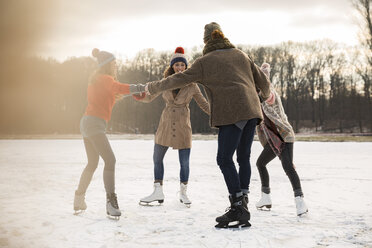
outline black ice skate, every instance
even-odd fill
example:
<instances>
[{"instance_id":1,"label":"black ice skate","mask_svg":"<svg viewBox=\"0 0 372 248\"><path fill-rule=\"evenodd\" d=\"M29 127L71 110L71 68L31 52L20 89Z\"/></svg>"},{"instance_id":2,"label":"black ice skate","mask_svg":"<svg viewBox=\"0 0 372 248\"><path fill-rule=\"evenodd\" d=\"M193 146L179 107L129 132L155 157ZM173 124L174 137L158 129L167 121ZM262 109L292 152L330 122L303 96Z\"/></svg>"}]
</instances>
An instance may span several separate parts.
<instances>
[{"instance_id":1,"label":"black ice skate","mask_svg":"<svg viewBox=\"0 0 372 248\"><path fill-rule=\"evenodd\" d=\"M243 193L243 197L245 200L245 202L244 202L247 209L248 209L247 206L247 205L249 201L248 194L247 193Z\"/></svg>"},{"instance_id":2,"label":"black ice skate","mask_svg":"<svg viewBox=\"0 0 372 248\"><path fill-rule=\"evenodd\" d=\"M250 227L251 225L249 222L250 218L250 214L248 210L247 205L246 199L244 196L236 197L231 197L230 195L229 199L231 203L231 206L230 206L225 214L216 218L216 220L218 224L214 226L218 229L220 228L233 229L240 229Z\"/></svg>"},{"instance_id":3,"label":"black ice skate","mask_svg":"<svg viewBox=\"0 0 372 248\"><path fill-rule=\"evenodd\" d=\"M107 194L107 200L106 209L108 217L116 220L120 220L119 219L121 215L121 212L118 205L117 198L116 194L114 193L110 193L112 194Z\"/></svg>"}]
</instances>

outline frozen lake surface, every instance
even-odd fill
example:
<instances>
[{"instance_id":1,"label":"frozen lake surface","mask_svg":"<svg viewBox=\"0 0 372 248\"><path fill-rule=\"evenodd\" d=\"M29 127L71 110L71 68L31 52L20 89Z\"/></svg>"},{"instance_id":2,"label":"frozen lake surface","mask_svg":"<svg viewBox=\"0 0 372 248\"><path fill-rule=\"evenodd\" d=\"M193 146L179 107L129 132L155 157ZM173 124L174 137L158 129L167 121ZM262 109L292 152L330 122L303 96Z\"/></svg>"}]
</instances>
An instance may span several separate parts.
<instances>
[{"instance_id":1,"label":"frozen lake surface","mask_svg":"<svg viewBox=\"0 0 372 248\"><path fill-rule=\"evenodd\" d=\"M91 247L108 248L112 247L145 248L160 247L164 248L207 247L215 248L232 247L372 247L372 143L337 143L295 142L294 163L301 179L306 202L309 208L309 214L302 218L296 218L293 194L289 181L281 167L280 161L276 159L269 164L273 207L271 211L258 211L253 206L260 196L260 182L255 162L262 149L258 142L254 142L251 155L252 175L249 208L251 215L251 228L239 231L214 229L215 217L222 214L228 205L227 190L221 173L216 163L217 140L195 140L191 151L190 174L188 193L193 203L191 208L187 208L178 201L179 181L179 171L178 154L177 150L169 150L165 158L165 179L164 184L165 202L162 206L146 207L138 205L139 199L151 193L153 183L152 140L124 140L116 139L110 141L117 159L116 172L116 188L120 208L123 212L119 221L107 219L105 212L105 195L102 178L103 164L102 159L88 189L86 199L89 208L82 214L78 216L73 215L73 196L81 173L86 164L86 156L82 140L73 139L69 140L0 140L0 247L54 247Z\"/></svg>"}]
</instances>

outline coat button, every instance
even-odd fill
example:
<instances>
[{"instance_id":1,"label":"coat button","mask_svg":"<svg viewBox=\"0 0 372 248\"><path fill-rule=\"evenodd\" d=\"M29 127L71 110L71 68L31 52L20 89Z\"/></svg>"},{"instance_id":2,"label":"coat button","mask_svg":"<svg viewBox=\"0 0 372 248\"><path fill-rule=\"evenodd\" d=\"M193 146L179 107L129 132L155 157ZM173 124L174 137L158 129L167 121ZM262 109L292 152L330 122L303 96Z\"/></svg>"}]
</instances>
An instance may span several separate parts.
<instances>
[{"instance_id":1,"label":"coat button","mask_svg":"<svg viewBox=\"0 0 372 248\"><path fill-rule=\"evenodd\" d=\"M172 124L175 125L175 123Z\"/></svg>"},{"instance_id":2,"label":"coat button","mask_svg":"<svg viewBox=\"0 0 372 248\"><path fill-rule=\"evenodd\" d=\"M176 129L173 129L173 131L176 131Z\"/></svg>"},{"instance_id":3,"label":"coat button","mask_svg":"<svg viewBox=\"0 0 372 248\"><path fill-rule=\"evenodd\" d=\"M176 137L174 134L173 137Z\"/></svg>"},{"instance_id":4,"label":"coat button","mask_svg":"<svg viewBox=\"0 0 372 248\"><path fill-rule=\"evenodd\" d=\"M175 112L175 110L172 111Z\"/></svg>"}]
</instances>

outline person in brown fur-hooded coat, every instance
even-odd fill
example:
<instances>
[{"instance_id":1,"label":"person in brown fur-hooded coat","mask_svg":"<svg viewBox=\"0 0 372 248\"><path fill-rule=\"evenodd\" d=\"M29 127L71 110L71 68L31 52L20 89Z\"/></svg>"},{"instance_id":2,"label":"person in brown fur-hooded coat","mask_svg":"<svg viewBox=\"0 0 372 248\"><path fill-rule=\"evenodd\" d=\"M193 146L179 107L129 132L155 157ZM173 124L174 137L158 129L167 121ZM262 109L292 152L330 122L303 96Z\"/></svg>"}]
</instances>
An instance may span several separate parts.
<instances>
[{"instance_id":1,"label":"person in brown fur-hooded coat","mask_svg":"<svg viewBox=\"0 0 372 248\"><path fill-rule=\"evenodd\" d=\"M250 214L248 210L248 196L251 173L250 154L256 125L263 120L259 97L255 89L260 90L261 97L265 100L270 96L270 82L258 66L254 64L247 54L235 48L225 36L219 24L212 22L204 26L204 43L203 56L199 58L184 72L178 73L161 80L147 83L143 90L150 95L155 95L163 91L179 88L197 82L205 87L210 106L210 126L219 128L218 141L217 163L221 170L229 193L230 209L224 214L216 218L217 223L216 227L231 227L230 222L238 222L235 227L249 227ZM237 161L239 165L239 172L235 166L232 155L237 152Z\"/></svg>"}]
</instances>

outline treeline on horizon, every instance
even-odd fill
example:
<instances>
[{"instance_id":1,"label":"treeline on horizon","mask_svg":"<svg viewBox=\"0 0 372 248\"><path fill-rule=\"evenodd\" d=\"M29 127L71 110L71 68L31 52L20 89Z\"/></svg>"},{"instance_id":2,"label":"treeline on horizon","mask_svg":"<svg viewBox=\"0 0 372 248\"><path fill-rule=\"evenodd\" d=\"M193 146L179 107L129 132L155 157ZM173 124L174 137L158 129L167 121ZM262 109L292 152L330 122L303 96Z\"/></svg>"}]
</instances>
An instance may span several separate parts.
<instances>
[{"instance_id":1,"label":"treeline on horizon","mask_svg":"<svg viewBox=\"0 0 372 248\"><path fill-rule=\"evenodd\" d=\"M281 96L286 113L296 132L372 132L371 65L368 61L363 47L349 47L326 40L303 43L286 42L275 46L255 47L242 45L237 47L249 55L259 67L264 62L270 63L272 68L270 79ZM16 75L17 80L12 80L12 76L0 82L2 101L1 109L0 134L26 134L79 133L79 122L87 104L86 91L89 78L97 66L92 57L84 57L70 58L61 63L55 60L33 57L22 61L10 73ZM140 103L129 97L125 97L116 103L108 129L108 133L155 133L164 105L161 95L151 103ZM163 72L169 65L169 60L172 52L159 52L152 49L147 49L138 53L133 59L119 62L117 79L124 83L144 83L163 78ZM190 104L193 133L213 133L217 131L209 127L209 117L199 109L193 100ZM201 55L201 47L185 51L190 64Z\"/></svg>"}]
</instances>

